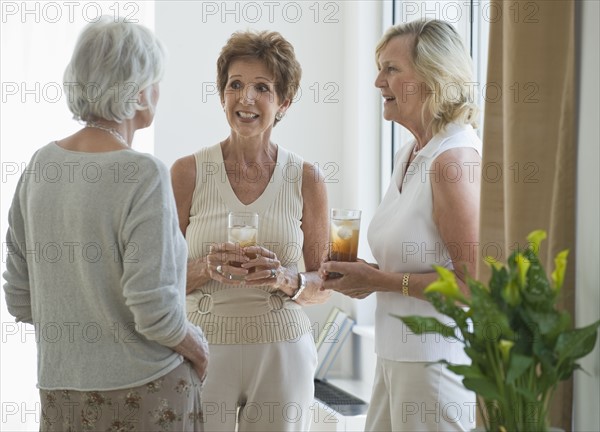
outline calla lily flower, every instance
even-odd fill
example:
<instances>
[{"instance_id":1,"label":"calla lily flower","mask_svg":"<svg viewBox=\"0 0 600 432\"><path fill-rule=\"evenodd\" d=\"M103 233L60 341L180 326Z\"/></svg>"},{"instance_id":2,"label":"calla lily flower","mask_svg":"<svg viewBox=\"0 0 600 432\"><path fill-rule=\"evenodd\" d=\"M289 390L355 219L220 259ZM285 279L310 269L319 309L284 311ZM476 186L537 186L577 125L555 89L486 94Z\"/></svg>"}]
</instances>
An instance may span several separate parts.
<instances>
[{"instance_id":1,"label":"calla lily flower","mask_svg":"<svg viewBox=\"0 0 600 432\"><path fill-rule=\"evenodd\" d=\"M446 281L441 280L437 280L426 287L424 291L425 293L432 292L437 292L447 297L454 299L456 296L458 291L456 287L455 287L450 283Z\"/></svg>"},{"instance_id":2,"label":"calla lily flower","mask_svg":"<svg viewBox=\"0 0 600 432\"><path fill-rule=\"evenodd\" d=\"M508 364L510 356L510 351L514 345L514 342L509 340L501 339L498 344L499 349L504 363Z\"/></svg>"},{"instance_id":3,"label":"calla lily flower","mask_svg":"<svg viewBox=\"0 0 600 432\"><path fill-rule=\"evenodd\" d=\"M540 245L543 240L547 237L546 232L547 231L541 230L535 230L530 233L527 237L527 239L530 245L531 250L533 251L536 256L538 256Z\"/></svg>"},{"instance_id":4,"label":"calla lily flower","mask_svg":"<svg viewBox=\"0 0 600 432\"><path fill-rule=\"evenodd\" d=\"M432 292L438 292L449 299L456 300L466 304L467 300L462 293L456 281L456 277L452 271L440 266L433 266L439 275L439 279L426 287L424 291L425 293Z\"/></svg>"},{"instance_id":5,"label":"calla lily flower","mask_svg":"<svg viewBox=\"0 0 600 432\"><path fill-rule=\"evenodd\" d=\"M517 265L519 277L519 283L522 288L526 286L527 272L532 263L525 257L519 253L515 258Z\"/></svg>"},{"instance_id":6,"label":"calla lily flower","mask_svg":"<svg viewBox=\"0 0 600 432\"><path fill-rule=\"evenodd\" d=\"M582 328L571 328L571 315L556 304L566 276L568 250L560 251L554 259L553 273L546 272L539 256L541 242L546 238L546 232L538 229L526 237L529 242L526 248L512 251L503 264L488 256L484 261L491 267L488 284L469 277L466 283L471 295L461 293L462 284L453 271L442 267L434 267L439 277L425 289L426 297L437 312L448 317L454 323L444 324L436 318L416 316L399 317L408 325L447 337L450 330L455 331L455 339L464 346L464 352L471 360L466 364L447 364L448 369L464 378L462 385L478 394L487 415L483 416L486 430L498 432L533 431L547 431L551 399L559 381L570 378L581 366L575 362L591 353L597 341L600 319Z\"/></svg>"},{"instance_id":7,"label":"calla lily flower","mask_svg":"<svg viewBox=\"0 0 600 432\"><path fill-rule=\"evenodd\" d=\"M444 267L438 266L434 266L434 267L436 271L439 275L442 280L449 282L453 284L456 284L456 278L454 272Z\"/></svg>"},{"instance_id":8,"label":"calla lily flower","mask_svg":"<svg viewBox=\"0 0 600 432\"><path fill-rule=\"evenodd\" d=\"M504 266L504 265L491 256L488 256L484 258L485 263L494 268L497 270L501 270Z\"/></svg>"},{"instance_id":9,"label":"calla lily flower","mask_svg":"<svg viewBox=\"0 0 600 432\"><path fill-rule=\"evenodd\" d=\"M567 257L570 250L563 250L556 255L555 260L555 270L552 272L551 277L554 283L553 286L555 292L558 293L563 285L564 279L567 263Z\"/></svg>"}]
</instances>

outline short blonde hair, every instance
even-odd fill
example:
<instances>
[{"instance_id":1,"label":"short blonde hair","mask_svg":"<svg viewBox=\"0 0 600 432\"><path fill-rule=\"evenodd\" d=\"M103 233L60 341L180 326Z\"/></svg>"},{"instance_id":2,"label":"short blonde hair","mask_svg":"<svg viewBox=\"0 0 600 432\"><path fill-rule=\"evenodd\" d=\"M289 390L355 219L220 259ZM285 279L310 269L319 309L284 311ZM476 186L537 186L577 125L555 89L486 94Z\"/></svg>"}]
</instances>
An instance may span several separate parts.
<instances>
[{"instance_id":1,"label":"short blonde hair","mask_svg":"<svg viewBox=\"0 0 600 432\"><path fill-rule=\"evenodd\" d=\"M464 46L461 37L451 24L438 20L419 19L408 23L393 26L386 31L376 48L377 63L381 52L393 38L403 36L412 36L414 43L412 57L413 65L417 73L425 83L427 96L424 102L422 117L428 112L432 119L429 126L434 134L444 129L447 124L454 122L471 125L477 128L477 118L479 110L474 100L475 95L472 89L474 84L472 60Z\"/></svg>"},{"instance_id":2,"label":"short blonde hair","mask_svg":"<svg viewBox=\"0 0 600 432\"><path fill-rule=\"evenodd\" d=\"M97 119L104 119L120 122L134 117L137 110L153 109L151 98L152 85L160 81L163 75L166 53L163 46L150 30L143 26L107 16L103 16L98 21L88 24L79 36L71 60L64 73L64 84L68 105L75 119L86 121ZM140 104L137 97L140 92L144 93L147 105Z\"/></svg>"},{"instance_id":3,"label":"short blonde hair","mask_svg":"<svg viewBox=\"0 0 600 432\"><path fill-rule=\"evenodd\" d=\"M297 92L300 85L302 70L300 65L296 58L294 48L280 33L271 31L240 31L232 34L228 41L222 49L217 61L217 84L221 100L223 100L228 79L229 66L236 60L243 59L253 59L261 61L274 76L276 93L280 103L287 99L291 103Z\"/></svg>"}]
</instances>

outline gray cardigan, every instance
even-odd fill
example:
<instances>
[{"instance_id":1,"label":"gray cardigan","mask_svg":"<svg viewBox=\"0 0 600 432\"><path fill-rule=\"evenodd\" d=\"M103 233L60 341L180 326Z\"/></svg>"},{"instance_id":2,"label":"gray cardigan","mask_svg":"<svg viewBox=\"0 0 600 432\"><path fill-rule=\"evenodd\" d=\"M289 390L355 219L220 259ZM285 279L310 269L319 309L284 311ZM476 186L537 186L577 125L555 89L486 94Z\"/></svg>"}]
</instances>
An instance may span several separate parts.
<instances>
[{"instance_id":1,"label":"gray cardigan","mask_svg":"<svg viewBox=\"0 0 600 432\"><path fill-rule=\"evenodd\" d=\"M138 386L164 375L178 366L184 359L170 348L183 341L188 324L185 315L186 243L179 229L176 208L167 168L153 156L128 150L99 153L72 152L51 143L37 151L19 181L9 214L5 280L4 288L9 312L19 321L35 325L38 357L38 386L43 389L110 390Z\"/></svg>"}]
</instances>

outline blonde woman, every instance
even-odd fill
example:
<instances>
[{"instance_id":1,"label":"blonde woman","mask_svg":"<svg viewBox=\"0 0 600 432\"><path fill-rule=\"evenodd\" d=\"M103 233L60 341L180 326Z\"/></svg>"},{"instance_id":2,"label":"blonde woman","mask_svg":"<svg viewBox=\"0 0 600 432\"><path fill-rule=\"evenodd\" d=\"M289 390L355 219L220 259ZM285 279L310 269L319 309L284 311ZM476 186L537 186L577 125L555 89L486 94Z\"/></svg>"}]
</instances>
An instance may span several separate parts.
<instances>
[{"instance_id":1,"label":"blonde woman","mask_svg":"<svg viewBox=\"0 0 600 432\"><path fill-rule=\"evenodd\" d=\"M375 335L377 362L374 388L367 419L367 431L467 431L474 426L475 395L462 386L461 379L436 361L443 359L453 363L466 363L468 359L459 344L442 339L437 335L417 336L391 314L435 316L446 322L424 298L423 289L438 277L431 268L435 264L453 270L462 288L467 274L475 274L474 247L478 240L479 212L479 183L481 159L481 143L474 131L477 110L469 90L473 81L471 61L458 34L450 24L436 20L420 20L389 28L376 48L378 72L375 84L384 99L383 117L402 125L414 135L414 140L397 152L391 184L369 226L368 239L376 264L327 262L322 265L321 274L325 279L328 272L343 273L343 277L326 281L323 286L356 298L363 298L373 293L377 296Z\"/></svg>"}]
</instances>

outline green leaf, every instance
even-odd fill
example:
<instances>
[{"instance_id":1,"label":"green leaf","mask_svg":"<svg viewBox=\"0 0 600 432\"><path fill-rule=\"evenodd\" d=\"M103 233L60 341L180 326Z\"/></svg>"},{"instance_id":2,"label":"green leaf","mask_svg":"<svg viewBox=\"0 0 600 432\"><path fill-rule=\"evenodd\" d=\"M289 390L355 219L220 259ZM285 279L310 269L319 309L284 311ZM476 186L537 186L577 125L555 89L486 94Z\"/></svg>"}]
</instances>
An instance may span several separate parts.
<instances>
[{"instance_id":1,"label":"green leaf","mask_svg":"<svg viewBox=\"0 0 600 432\"><path fill-rule=\"evenodd\" d=\"M585 372L581 367L581 366L573 361L569 361L559 367L558 371L556 375L557 377L557 381L560 380L566 380L570 378L575 370L581 370Z\"/></svg>"},{"instance_id":2,"label":"green leaf","mask_svg":"<svg viewBox=\"0 0 600 432\"><path fill-rule=\"evenodd\" d=\"M526 401L530 404L535 404L536 406L538 402L538 398L536 393L527 388L523 387L516 387L516 392L525 397ZM531 405L529 408L531 409Z\"/></svg>"},{"instance_id":3,"label":"green leaf","mask_svg":"<svg viewBox=\"0 0 600 432\"><path fill-rule=\"evenodd\" d=\"M556 346L556 352L558 356L559 364L567 360L573 360L583 357L591 352L594 348L597 336L597 329L600 324L600 319L594 323L585 327L579 329L575 329L561 334L558 338Z\"/></svg>"},{"instance_id":4,"label":"green leaf","mask_svg":"<svg viewBox=\"0 0 600 432\"><path fill-rule=\"evenodd\" d=\"M502 291L502 296L507 303L512 307L517 306L521 301L520 289L518 284L516 280L511 280L504 288Z\"/></svg>"},{"instance_id":5,"label":"green leaf","mask_svg":"<svg viewBox=\"0 0 600 432\"><path fill-rule=\"evenodd\" d=\"M570 314L566 311L560 311L556 321L553 327L547 332L546 336L553 346L555 345L558 337L563 333L569 330L571 326L571 318Z\"/></svg>"},{"instance_id":6,"label":"green leaf","mask_svg":"<svg viewBox=\"0 0 600 432\"><path fill-rule=\"evenodd\" d=\"M525 372L529 367L533 365L533 360L531 357L518 354L513 352L511 356L507 373L506 380L507 384L511 384Z\"/></svg>"},{"instance_id":7,"label":"green leaf","mask_svg":"<svg viewBox=\"0 0 600 432\"><path fill-rule=\"evenodd\" d=\"M489 378L483 377L485 378L464 378L463 381L464 386L469 389L480 395L486 399L503 399L495 383L488 379Z\"/></svg>"},{"instance_id":8,"label":"green leaf","mask_svg":"<svg viewBox=\"0 0 600 432\"><path fill-rule=\"evenodd\" d=\"M533 256L532 251L527 251L531 264L528 273L527 285L521 291L524 303L535 309L542 310L550 310L553 306L555 302L556 296L550 285L546 274L537 257Z\"/></svg>"},{"instance_id":9,"label":"green leaf","mask_svg":"<svg viewBox=\"0 0 600 432\"><path fill-rule=\"evenodd\" d=\"M512 339L513 332L510 327L508 317L499 307L498 303L495 301L487 290L481 288L474 284L471 288L471 317L473 322L475 339L479 341L485 341L505 339Z\"/></svg>"},{"instance_id":10,"label":"green leaf","mask_svg":"<svg viewBox=\"0 0 600 432\"><path fill-rule=\"evenodd\" d=\"M458 375L462 376L465 378L481 379L485 379L485 377L481 371L477 366L472 364L470 365L459 365L447 364L447 369Z\"/></svg>"},{"instance_id":11,"label":"green leaf","mask_svg":"<svg viewBox=\"0 0 600 432\"><path fill-rule=\"evenodd\" d=\"M463 335L467 334L469 329L467 312L461 307L460 307L455 303L446 301L441 294L433 292L426 294L427 299L428 299L438 312L452 318Z\"/></svg>"},{"instance_id":12,"label":"green leaf","mask_svg":"<svg viewBox=\"0 0 600 432\"><path fill-rule=\"evenodd\" d=\"M485 365L489 363L487 357L487 355L483 352L479 350L472 347L465 347L464 351L467 355L472 361L473 364L476 364L481 365L481 364Z\"/></svg>"},{"instance_id":13,"label":"green leaf","mask_svg":"<svg viewBox=\"0 0 600 432\"><path fill-rule=\"evenodd\" d=\"M533 328L542 335L545 335L555 330L557 324L564 324L558 311L554 309L547 311L540 311L529 308L522 311L521 317L533 330ZM568 329L564 328L563 331Z\"/></svg>"},{"instance_id":14,"label":"green leaf","mask_svg":"<svg viewBox=\"0 0 600 432\"><path fill-rule=\"evenodd\" d=\"M508 270L504 267L497 269L492 267L492 274L491 278L489 282L489 290L493 298L497 301L501 301L501 292L508 282Z\"/></svg>"},{"instance_id":15,"label":"green leaf","mask_svg":"<svg viewBox=\"0 0 600 432\"><path fill-rule=\"evenodd\" d=\"M558 381L566 378L561 378L560 376L563 372L560 371L564 369L562 365L559 371L557 367L556 362L548 361L548 357L544 357L543 359L540 359L540 364L536 364L536 371L538 371L536 379L536 387L539 392L545 391L553 388L557 385ZM568 365L569 373L569 377L572 372L573 368ZM552 359L554 356L549 355Z\"/></svg>"},{"instance_id":16,"label":"green leaf","mask_svg":"<svg viewBox=\"0 0 600 432\"><path fill-rule=\"evenodd\" d=\"M457 339L455 335L454 328L443 324L437 319L432 317L410 316L405 316L391 315L399 319L415 334L435 333L440 334L445 338Z\"/></svg>"},{"instance_id":17,"label":"green leaf","mask_svg":"<svg viewBox=\"0 0 600 432\"><path fill-rule=\"evenodd\" d=\"M539 367L541 367L541 376L546 376L550 379L555 381L556 369L558 365L558 354L555 352L554 347L548 346L541 337L536 337L532 345L534 354L533 357Z\"/></svg>"},{"instance_id":18,"label":"green leaf","mask_svg":"<svg viewBox=\"0 0 600 432\"><path fill-rule=\"evenodd\" d=\"M516 333L514 338L515 344L513 351L524 355L532 355L535 347L534 344L539 336L528 327L524 325L518 325L515 330L519 333Z\"/></svg>"}]
</instances>

